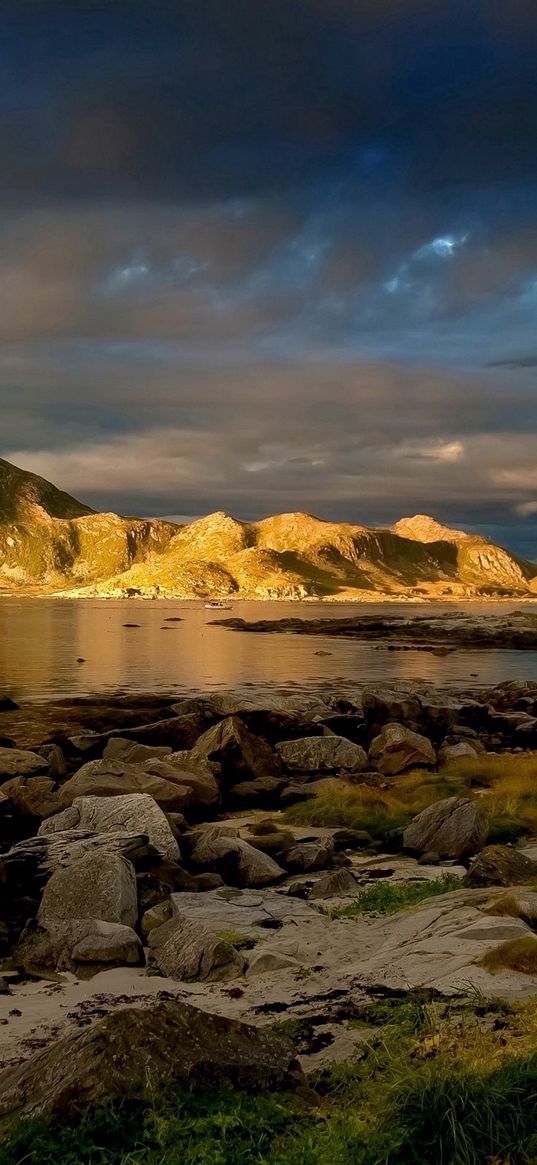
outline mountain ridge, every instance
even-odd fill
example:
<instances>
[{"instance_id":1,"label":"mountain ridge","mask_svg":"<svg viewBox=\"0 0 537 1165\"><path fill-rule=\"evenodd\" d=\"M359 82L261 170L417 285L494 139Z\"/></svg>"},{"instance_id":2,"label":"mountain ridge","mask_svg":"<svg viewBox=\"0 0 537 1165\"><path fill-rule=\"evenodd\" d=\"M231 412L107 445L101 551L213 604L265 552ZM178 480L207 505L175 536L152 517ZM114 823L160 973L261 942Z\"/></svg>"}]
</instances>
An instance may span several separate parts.
<instances>
[{"instance_id":1,"label":"mountain ridge","mask_svg":"<svg viewBox=\"0 0 537 1165\"><path fill-rule=\"evenodd\" d=\"M320 598L370 599L395 596L456 598L504 594L520 596L537 594L537 566L479 536L446 527L425 514L401 519L389 528L323 520L309 513L291 512L270 516L254 522L242 521L220 510L182 526L162 519L145 519L95 511L42 478L0 459L0 588L4 593L110 597L251 598L295 599Z\"/></svg>"}]
</instances>

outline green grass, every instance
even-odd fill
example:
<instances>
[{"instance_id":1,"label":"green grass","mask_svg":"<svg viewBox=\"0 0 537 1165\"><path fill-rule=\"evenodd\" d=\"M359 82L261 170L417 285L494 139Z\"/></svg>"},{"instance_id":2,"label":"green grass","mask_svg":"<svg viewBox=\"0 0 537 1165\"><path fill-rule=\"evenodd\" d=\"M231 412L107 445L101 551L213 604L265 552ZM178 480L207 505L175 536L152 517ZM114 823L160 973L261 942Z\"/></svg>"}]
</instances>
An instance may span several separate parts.
<instances>
[{"instance_id":1,"label":"green grass","mask_svg":"<svg viewBox=\"0 0 537 1165\"><path fill-rule=\"evenodd\" d=\"M322 791L315 798L290 806L285 812L286 821L293 824L364 830L376 841L389 842L393 836L396 849L401 833L412 818L432 803L451 796L468 796L476 799L489 822L489 844L514 842L526 836L537 834L537 752L516 756L509 754L494 755L482 754L473 758L463 758L438 772L412 771L391 780L386 788L364 785L346 785L340 780L324 780Z\"/></svg>"},{"instance_id":2,"label":"green grass","mask_svg":"<svg viewBox=\"0 0 537 1165\"><path fill-rule=\"evenodd\" d=\"M76 1125L58 1127L36 1120L20 1127L10 1144L0 1147L0 1165L304 1165L480 1165L534 1165L537 1160L537 1132L534 1115L537 1102L537 1003L501 1007L476 998L461 1002L428 1002L425 993L413 992L405 998L380 1000L359 1008L357 1021L370 1035L353 1059L320 1073L314 1081L316 1092L303 1097L298 1093L250 1093L225 1085L199 1088L174 1087L148 1100L112 1105L88 1111Z\"/></svg>"},{"instance_id":3,"label":"green grass","mask_svg":"<svg viewBox=\"0 0 537 1165\"><path fill-rule=\"evenodd\" d=\"M254 947L256 943L256 939L238 931L230 929L225 929L218 932L218 939L234 947L238 950L243 949L250 949Z\"/></svg>"},{"instance_id":4,"label":"green grass","mask_svg":"<svg viewBox=\"0 0 537 1165\"><path fill-rule=\"evenodd\" d=\"M323 790L316 798L290 806L285 812L285 818L290 824L348 828L367 832L375 840L385 840L389 835L401 833L415 815L431 803L464 791L464 780L459 774L431 773L420 770L403 775L391 782L388 788L364 785L343 785L340 780L326 780Z\"/></svg>"},{"instance_id":5,"label":"green grass","mask_svg":"<svg viewBox=\"0 0 537 1165\"><path fill-rule=\"evenodd\" d=\"M361 787L349 789L323 793L306 802L299 802L286 809L285 816L290 824L302 826L310 825L314 827L345 828L366 832L374 840L383 840L389 832L402 831L412 818L413 813L399 805L387 804L382 795L375 799L364 798Z\"/></svg>"},{"instance_id":6,"label":"green grass","mask_svg":"<svg viewBox=\"0 0 537 1165\"><path fill-rule=\"evenodd\" d=\"M431 897L435 897L461 888L461 879L453 874L446 873L434 880L411 883L392 884L385 882L379 882L365 888L352 903L335 909L331 913L334 918L347 918L372 912L384 914L391 914L414 906Z\"/></svg>"},{"instance_id":7,"label":"green grass","mask_svg":"<svg viewBox=\"0 0 537 1165\"><path fill-rule=\"evenodd\" d=\"M387 1114L394 1132L388 1139L385 1161L410 1165L496 1165L532 1165L537 1159L537 1135L534 1118L537 1095L537 1054L508 1063L487 1074L466 1067L455 1073L441 1064L419 1072L396 1090ZM383 1159L378 1156L375 1165Z\"/></svg>"}]
</instances>

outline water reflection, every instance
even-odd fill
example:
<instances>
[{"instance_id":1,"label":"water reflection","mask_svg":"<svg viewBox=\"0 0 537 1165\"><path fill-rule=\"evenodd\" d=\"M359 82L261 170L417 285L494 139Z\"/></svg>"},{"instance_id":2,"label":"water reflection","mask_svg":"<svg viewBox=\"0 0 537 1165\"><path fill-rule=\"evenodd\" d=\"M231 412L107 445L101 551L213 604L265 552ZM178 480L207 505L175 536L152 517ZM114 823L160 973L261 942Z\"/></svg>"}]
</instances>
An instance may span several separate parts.
<instances>
[{"instance_id":1,"label":"water reflection","mask_svg":"<svg viewBox=\"0 0 537 1165\"><path fill-rule=\"evenodd\" d=\"M420 651L391 652L377 646L327 638L235 633L211 624L217 613L205 610L202 603L169 602L36 600L0 600L0 691L19 699L38 699L118 690L137 691L177 691L274 685L421 679L440 684L492 684L508 678L534 678L537 674L537 653L506 651L464 651L441 657ZM288 617L336 617L360 613L431 613L431 607L374 604L361 609L354 605L241 602L234 604L233 613L247 619ZM490 612L500 609L500 605L469 604L463 609ZM501 604L502 610L515 609L517 604ZM181 616L182 622L167 622L172 616Z\"/></svg>"}]
</instances>

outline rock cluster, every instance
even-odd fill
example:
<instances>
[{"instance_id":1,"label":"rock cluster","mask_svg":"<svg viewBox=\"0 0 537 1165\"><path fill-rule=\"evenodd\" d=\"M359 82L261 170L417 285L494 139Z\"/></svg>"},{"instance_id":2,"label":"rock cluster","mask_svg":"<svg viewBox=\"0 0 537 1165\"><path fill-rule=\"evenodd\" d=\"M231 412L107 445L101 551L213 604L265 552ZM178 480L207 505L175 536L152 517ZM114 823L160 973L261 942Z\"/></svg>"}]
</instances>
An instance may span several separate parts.
<instances>
[{"instance_id":1,"label":"rock cluster","mask_svg":"<svg viewBox=\"0 0 537 1165\"><path fill-rule=\"evenodd\" d=\"M257 698L230 693L188 698L161 708L157 717L137 724L134 705L128 727L82 732L33 743L33 748L0 747L0 950L20 969L97 968L115 962L147 962L150 968L188 981L241 974L252 959L214 925L201 930L169 905L176 897L214 893L222 886L252 891L273 886L315 899L352 896L357 886L347 853L370 845L370 837L359 831L317 830L297 837L278 820L249 825L224 820L237 810L277 810L315 795L324 783L388 785L410 769L436 770L456 759L498 747L516 748L521 734L530 739L537 705L537 687L529 684L503 684L477 698L381 687L365 689L356 703L336 695ZM450 797L426 808L407 828L399 844L422 860L469 859L486 844L487 823L474 799ZM477 886L484 884L478 858L469 875Z\"/></svg>"},{"instance_id":2,"label":"rock cluster","mask_svg":"<svg viewBox=\"0 0 537 1165\"><path fill-rule=\"evenodd\" d=\"M73 1119L88 1102L143 1095L173 1079L218 1079L222 1074L252 1086L283 1086L301 1079L290 1043L275 1029L245 1025L236 1016L254 1018L285 1011L319 1017L336 998L349 1015L357 995L422 987L447 996L464 992L470 982L483 993L521 999L528 988L515 970L490 976L482 960L501 943L526 941L537 928L537 854L487 842L488 823L477 795L443 797L417 814L404 831L389 839L389 856L360 828L289 827L280 810L321 793L337 797L366 784L371 795L396 793L399 781L432 787L453 763L502 750L507 757L531 743L537 718L537 686L528 682L455 697L430 690L367 688L356 701L338 695L259 699L228 693L185 699L138 716L134 703L123 723L96 718L95 728L17 743L7 738L0 748L0 966L0 992L10 993L10 977L41 977L76 983L103 973L136 976L144 1006L133 1006L133 991L107 998L95 985L98 1019L82 1031L71 1030L35 1055L0 1074L0 1137L21 1114ZM354 900L362 889L384 879L436 880L445 861L461 889L437 895L409 911L383 917L358 918ZM225 1014L211 1014L184 1001L189 995Z\"/></svg>"}]
</instances>

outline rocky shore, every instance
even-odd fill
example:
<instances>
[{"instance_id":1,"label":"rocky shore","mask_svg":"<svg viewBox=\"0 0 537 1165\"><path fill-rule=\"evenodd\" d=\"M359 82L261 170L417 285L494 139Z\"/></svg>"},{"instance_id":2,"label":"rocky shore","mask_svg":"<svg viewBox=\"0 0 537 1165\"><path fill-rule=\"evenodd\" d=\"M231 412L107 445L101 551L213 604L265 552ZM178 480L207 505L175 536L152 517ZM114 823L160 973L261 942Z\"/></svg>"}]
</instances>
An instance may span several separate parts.
<instances>
[{"instance_id":1,"label":"rocky shore","mask_svg":"<svg viewBox=\"0 0 537 1165\"><path fill-rule=\"evenodd\" d=\"M360 1039L352 1020L369 999L421 989L440 999L460 999L470 988L484 997L523 1001L537 995L537 791L537 683L524 680L481 691L449 693L422 686L366 687L352 700L336 691L257 698L227 692L174 700L157 697L82 700L39 709L20 709L5 699L0 714L0 1056L7 1069L0 1077L0 1133L23 1115L73 1116L80 1094L85 1104L119 1095L113 1060L122 1063L121 1088L140 1096L148 1070L162 1084L171 1074L206 1079L222 1073L255 1084L260 1069L277 1087L302 1080L324 1064L351 1057ZM296 1047L273 1028L281 1019L297 1021L302 1036ZM521 946L531 951L528 964L496 952Z\"/></svg>"},{"instance_id":2,"label":"rocky shore","mask_svg":"<svg viewBox=\"0 0 537 1165\"><path fill-rule=\"evenodd\" d=\"M425 616L388 616L362 615L354 617L306 619L297 617L269 620L250 621L235 617L215 620L215 624L237 631L260 633L283 633L348 638L364 641L378 641L380 647L387 646L389 650L403 650L407 648L444 652L464 648L530 650L537 651L537 614L522 610L509 613L480 615L466 614L458 610L448 614L433 614Z\"/></svg>"}]
</instances>

